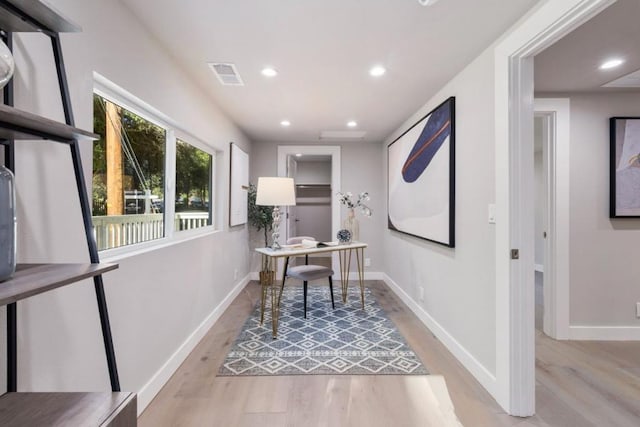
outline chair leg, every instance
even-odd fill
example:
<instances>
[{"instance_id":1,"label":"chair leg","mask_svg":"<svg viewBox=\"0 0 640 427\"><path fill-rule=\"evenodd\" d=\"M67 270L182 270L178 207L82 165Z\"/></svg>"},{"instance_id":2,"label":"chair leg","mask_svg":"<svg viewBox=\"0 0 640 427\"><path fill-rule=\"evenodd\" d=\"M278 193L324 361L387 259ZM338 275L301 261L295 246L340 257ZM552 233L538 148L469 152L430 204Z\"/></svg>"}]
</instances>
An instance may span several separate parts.
<instances>
[{"instance_id":1,"label":"chair leg","mask_svg":"<svg viewBox=\"0 0 640 427\"><path fill-rule=\"evenodd\" d=\"M334 298L333 291L333 287L332 276L328 276L329 281L330 293L331 295L332 309L335 309Z\"/></svg>"},{"instance_id":2,"label":"chair leg","mask_svg":"<svg viewBox=\"0 0 640 427\"><path fill-rule=\"evenodd\" d=\"M304 303L304 317L306 320L307 316L307 288L308 282L304 280L303 285Z\"/></svg>"}]
</instances>

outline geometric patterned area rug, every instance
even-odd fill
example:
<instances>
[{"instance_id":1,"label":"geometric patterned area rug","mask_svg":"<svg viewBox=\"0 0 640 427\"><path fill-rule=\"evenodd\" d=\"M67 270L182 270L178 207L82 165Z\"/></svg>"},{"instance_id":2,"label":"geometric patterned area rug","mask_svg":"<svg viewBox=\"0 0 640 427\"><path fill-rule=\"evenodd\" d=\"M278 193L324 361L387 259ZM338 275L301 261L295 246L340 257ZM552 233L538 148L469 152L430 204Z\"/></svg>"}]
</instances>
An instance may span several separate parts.
<instances>
[{"instance_id":1,"label":"geometric patterned area rug","mask_svg":"<svg viewBox=\"0 0 640 427\"><path fill-rule=\"evenodd\" d=\"M350 286L346 305L342 302L339 286L335 286L335 310L332 310L328 286L308 286L307 320L303 316L303 293L301 284L285 287L281 301L278 334L276 339L272 338L270 307L265 308L264 324L260 326L260 301L256 306L252 314L246 322L218 372L218 376L298 375L302 374L323 375L424 375L428 372L374 298L369 289L365 289L365 311L362 310L359 286Z\"/></svg>"}]
</instances>

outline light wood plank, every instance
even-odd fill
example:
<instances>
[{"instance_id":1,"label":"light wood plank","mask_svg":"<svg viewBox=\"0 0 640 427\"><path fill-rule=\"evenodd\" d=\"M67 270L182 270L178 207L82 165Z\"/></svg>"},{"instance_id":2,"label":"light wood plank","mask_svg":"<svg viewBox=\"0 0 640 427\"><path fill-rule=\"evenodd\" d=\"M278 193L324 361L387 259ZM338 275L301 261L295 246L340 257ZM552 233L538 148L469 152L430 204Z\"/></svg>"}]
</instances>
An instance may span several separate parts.
<instances>
[{"instance_id":1,"label":"light wood plank","mask_svg":"<svg viewBox=\"0 0 640 427\"><path fill-rule=\"evenodd\" d=\"M482 387L383 282L371 281L366 283L380 304L432 375L424 376L326 376L215 377L217 370L259 297L260 286L252 281L236 299L141 416L139 422L141 426L259 425L264 426L430 426L458 425L455 416L464 425L470 427L530 426L547 427L640 425L636 409L639 400L640 343L583 343L554 341L541 334L537 336L538 356L537 415L526 419L508 416ZM439 409L426 411L433 406Z\"/></svg>"},{"instance_id":2,"label":"light wood plank","mask_svg":"<svg viewBox=\"0 0 640 427\"><path fill-rule=\"evenodd\" d=\"M3 427L44 426L100 426L107 425L128 426L132 427L136 425L136 394L126 392L60 393L50 393L8 393L0 396L0 423Z\"/></svg>"},{"instance_id":3,"label":"light wood plank","mask_svg":"<svg viewBox=\"0 0 640 427\"><path fill-rule=\"evenodd\" d=\"M9 106L0 104L0 138L4 139L27 140L41 139L43 138L58 142L68 143L75 139L98 139L99 135L70 126L66 124Z\"/></svg>"},{"instance_id":4,"label":"light wood plank","mask_svg":"<svg viewBox=\"0 0 640 427\"><path fill-rule=\"evenodd\" d=\"M17 266L16 272L13 277L5 281L0 284L0 305L5 305L88 278L119 268L117 263L102 263L88 264L21 264Z\"/></svg>"},{"instance_id":5,"label":"light wood plank","mask_svg":"<svg viewBox=\"0 0 640 427\"><path fill-rule=\"evenodd\" d=\"M38 0L7 0L8 3L30 16L40 23L50 31L59 32L80 32L82 28L64 16L50 5ZM0 28L7 31L16 32L37 32L41 29L22 19L14 13L10 13L11 7L6 8L0 7Z\"/></svg>"}]
</instances>

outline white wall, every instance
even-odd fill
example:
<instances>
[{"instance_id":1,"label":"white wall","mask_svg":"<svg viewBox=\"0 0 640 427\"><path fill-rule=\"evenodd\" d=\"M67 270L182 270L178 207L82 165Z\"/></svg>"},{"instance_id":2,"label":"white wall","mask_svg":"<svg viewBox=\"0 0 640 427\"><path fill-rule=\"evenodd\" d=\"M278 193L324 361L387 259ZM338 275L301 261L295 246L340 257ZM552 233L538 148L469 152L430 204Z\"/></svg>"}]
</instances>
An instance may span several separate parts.
<instances>
[{"instance_id":1,"label":"white wall","mask_svg":"<svg viewBox=\"0 0 640 427\"><path fill-rule=\"evenodd\" d=\"M331 164L330 160L325 162L297 162L297 170L295 176L296 184L331 184Z\"/></svg>"},{"instance_id":2,"label":"white wall","mask_svg":"<svg viewBox=\"0 0 640 427\"><path fill-rule=\"evenodd\" d=\"M386 229L384 224L384 270L392 280L429 321L432 329L485 386L491 389L496 369L495 243L494 226L488 223L487 206L494 201L495 177L494 157L493 64L493 51L488 49L445 86L386 140L383 146L384 157L381 164L386 178L386 147L409 127L451 95L456 97L456 221L456 248L453 249ZM424 301L419 301L419 287L424 287Z\"/></svg>"},{"instance_id":3,"label":"white wall","mask_svg":"<svg viewBox=\"0 0 640 427\"><path fill-rule=\"evenodd\" d=\"M640 288L637 281L640 276L640 264L634 261L634 255L640 253L640 219L609 219L609 118L615 116L640 116L640 93L619 93L614 94L568 94L571 103L570 182L570 320L571 326L625 326L640 327L640 320L635 317L635 305L640 299Z\"/></svg>"},{"instance_id":4,"label":"white wall","mask_svg":"<svg viewBox=\"0 0 640 427\"><path fill-rule=\"evenodd\" d=\"M371 198L369 206L373 209L373 216L369 218L358 215L360 223L360 239L370 244L365 252L365 257L371 259L371 266L365 268L365 272L383 272L383 242L380 230L386 226L386 201L384 193L386 186L386 179L381 172L380 166L382 161L382 156L379 144L367 144L357 142L333 143L329 145L341 145L341 175L342 189L332 189L333 197L337 191L350 191L355 194L364 191L369 191ZM277 145L318 145L293 143L289 144L273 142L257 142L253 144L250 171L250 181L256 183L259 176L277 176ZM257 233L251 232L253 246L260 245L260 237ZM255 255L252 264L252 271L258 271L259 260ZM347 209L342 208L342 220L346 219ZM356 270L354 262L351 269ZM298 167L304 163L298 163Z\"/></svg>"},{"instance_id":5,"label":"white wall","mask_svg":"<svg viewBox=\"0 0 640 427\"><path fill-rule=\"evenodd\" d=\"M83 27L83 33L62 35L62 41L77 127L92 130L92 72L97 71L181 124L184 129L220 151L217 167L217 224L221 231L120 260L120 269L104 276L105 287L122 389L139 392L234 288L249 272L247 234L246 226L228 228L227 205L229 142L234 141L249 153L251 143L189 79L172 58L142 27L118 1L51 0L54 6ZM19 303L19 390L64 391L110 390L92 281L83 282ZM16 155L20 262L88 262L88 257L68 146L58 144L35 142L18 144ZM60 121L63 117L49 40L40 34L20 34L16 41L16 106ZM91 174L91 142L83 142L83 158L86 175ZM148 387L138 403L143 407L153 395L154 387Z\"/></svg>"}]
</instances>

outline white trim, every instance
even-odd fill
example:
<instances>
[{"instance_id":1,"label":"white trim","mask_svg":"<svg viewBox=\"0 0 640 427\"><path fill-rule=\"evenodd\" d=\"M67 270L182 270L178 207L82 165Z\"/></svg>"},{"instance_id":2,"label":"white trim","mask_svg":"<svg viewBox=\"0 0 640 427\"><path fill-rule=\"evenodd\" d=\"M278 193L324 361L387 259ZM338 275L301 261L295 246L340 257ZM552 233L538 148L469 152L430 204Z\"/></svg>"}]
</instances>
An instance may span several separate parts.
<instances>
[{"instance_id":1,"label":"white trim","mask_svg":"<svg viewBox=\"0 0 640 427\"><path fill-rule=\"evenodd\" d=\"M208 226L197 229L203 231L199 233L188 233L185 235L179 234L171 239L167 237L131 245L100 251L100 258L102 262L114 262L143 254L164 248L176 245L193 240L219 234L222 230L215 230L212 226Z\"/></svg>"},{"instance_id":2,"label":"white trim","mask_svg":"<svg viewBox=\"0 0 640 427\"><path fill-rule=\"evenodd\" d=\"M609 341L640 341L640 327L636 326L569 326L569 340L586 340Z\"/></svg>"},{"instance_id":3,"label":"white trim","mask_svg":"<svg viewBox=\"0 0 640 427\"><path fill-rule=\"evenodd\" d=\"M533 223L529 221L530 212L522 209L529 204L519 196L525 194L533 178L533 170L519 171L518 167L527 166L527 158L533 156L533 149L528 153L533 135L528 133L532 119L532 74L529 66L533 56L615 1L613 0L548 0L535 8L496 45L495 52L494 82L495 86L495 156L496 180L496 218L506 218L496 224L496 364L497 392L494 396L500 405L511 415L528 416L535 412L535 377L533 329L534 294L531 281L534 261L532 254L534 246ZM509 256L511 247L520 249L520 260L511 260Z\"/></svg>"},{"instance_id":4,"label":"white trim","mask_svg":"<svg viewBox=\"0 0 640 427\"><path fill-rule=\"evenodd\" d=\"M138 398L137 415L139 416L176 371L208 331L245 287L250 280L249 274L241 280L231 291L191 334L187 338L143 387L139 390L137 400Z\"/></svg>"},{"instance_id":5,"label":"white trim","mask_svg":"<svg viewBox=\"0 0 640 427\"><path fill-rule=\"evenodd\" d=\"M179 128L178 123L171 118L132 93L121 87L95 71L93 72L94 86L94 93L133 112L146 120L150 121L164 128L170 127Z\"/></svg>"},{"instance_id":6,"label":"white trim","mask_svg":"<svg viewBox=\"0 0 640 427\"><path fill-rule=\"evenodd\" d=\"M385 280L386 274L382 272L364 272L364 280ZM350 271L349 276L349 278L350 284L357 285L358 277L359 279L358 272L356 271Z\"/></svg>"},{"instance_id":7,"label":"white trim","mask_svg":"<svg viewBox=\"0 0 640 427\"><path fill-rule=\"evenodd\" d=\"M333 199L336 192L341 191L341 146L315 145L296 146L294 145L279 145L277 148L277 175L282 177L287 176L287 155L294 155L299 153L305 155L331 155L331 189L332 193L331 214L332 230L331 235L335 237L341 226L340 204ZM332 267L334 271L338 271L338 257L337 253L332 256ZM283 237L286 241L287 236Z\"/></svg>"},{"instance_id":8,"label":"white trim","mask_svg":"<svg viewBox=\"0 0 640 427\"><path fill-rule=\"evenodd\" d=\"M570 296L569 288L570 280L570 220L569 216L570 184L570 100L566 98L538 98L534 100L536 114L542 114L548 122L549 126L543 151L547 166L547 180L545 192L547 199L545 226L548 233L545 242L545 261L546 273L544 279L544 332L555 339L568 339Z\"/></svg>"},{"instance_id":9,"label":"white trim","mask_svg":"<svg viewBox=\"0 0 640 427\"><path fill-rule=\"evenodd\" d=\"M535 271L538 272L544 273L544 266L541 264L535 264L534 267ZM546 282L545 285L546 287Z\"/></svg>"},{"instance_id":10,"label":"white trim","mask_svg":"<svg viewBox=\"0 0 640 427\"><path fill-rule=\"evenodd\" d=\"M444 345L454 356L479 382L490 394L495 395L497 386L496 377L447 331L422 307L417 303L394 281L387 274L383 274L385 282L389 287L411 310L419 319Z\"/></svg>"}]
</instances>

